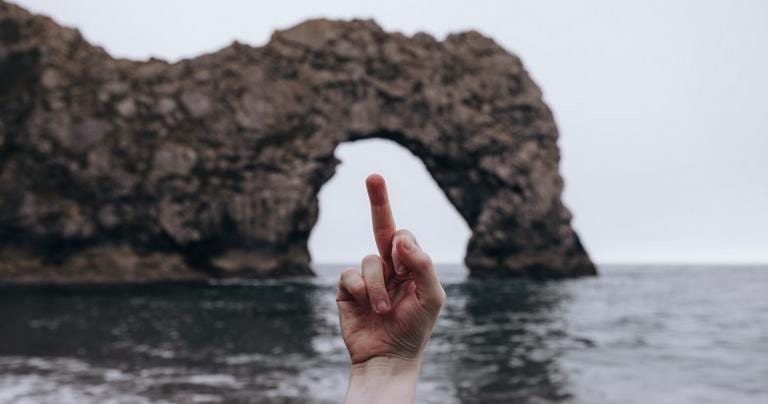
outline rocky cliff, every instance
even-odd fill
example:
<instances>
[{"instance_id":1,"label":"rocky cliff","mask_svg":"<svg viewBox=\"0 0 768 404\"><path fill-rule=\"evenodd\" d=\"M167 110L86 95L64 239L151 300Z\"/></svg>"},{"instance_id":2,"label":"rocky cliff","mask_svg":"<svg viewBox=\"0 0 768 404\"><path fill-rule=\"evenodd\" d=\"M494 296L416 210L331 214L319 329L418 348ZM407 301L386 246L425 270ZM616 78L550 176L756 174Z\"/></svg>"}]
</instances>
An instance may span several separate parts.
<instances>
[{"instance_id":1,"label":"rocky cliff","mask_svg":"<svg viewBox=\"0 0 768 404\"><path fill-rule=\"evenodd\" d=\"M6 282L120 282L200 279L223 276L274 276L311 274L307 240L318 214L317 192L335 171L334 149L342 142L375 137L392 139L418 156L472 230L465 264L477 275L528 275L556 277L595 274L595 269L570 225L571 216L560 200L563 183L558 171L557 128L539 90L516 57L476 31L454 34L439 42L427 34L386 33L372 21L313 20L274 34L264 47L235 43L215 53L176 62L118 60L84 40L79 32L0 1L0 279Z\"/></svg>"}]
</instances>

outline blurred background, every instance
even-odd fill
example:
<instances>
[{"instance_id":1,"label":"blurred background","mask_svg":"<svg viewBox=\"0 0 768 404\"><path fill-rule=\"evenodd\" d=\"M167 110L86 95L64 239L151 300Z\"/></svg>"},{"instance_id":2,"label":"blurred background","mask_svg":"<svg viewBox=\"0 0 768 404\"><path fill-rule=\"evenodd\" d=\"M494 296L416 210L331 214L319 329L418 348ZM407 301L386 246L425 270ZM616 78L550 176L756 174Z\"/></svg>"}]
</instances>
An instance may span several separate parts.
<instances>
[{"instance_id":1,"label":"blurred background","mask_svg":"<svg viewBox=\"0 0 768 404\"><path fill-rule=\"evenodd\" d=\"M413 34L422 30L442 40L448 33L476 29L521 58L553 111L560 130L561 171L566 183L564 201L574 214L574 226L602 274L596 278L550 281L468 279L461 264L470 231L416 157L394 142L376 139L343 144L335 152L342 163L320 194L320 217L309 241L317 278L267 281L230 280L199 287L176 285L60 290L12 288L0 290L0 402L272 402L276 403L341 402L349 364L338 330L334 298L335 280L342 267L373 251L363 179L374 171L388 178L397 225L412 229L439 267L449 298L427 352L418 393L419 402L450 403L498 402L545 403L768 403L768 173L768 74L768 3L761 1L531 1L527 2L301 1L176 1L18 0L14 3L79 29L88 41L103 47L116 58L177 60L213 51L236 40L256 47L267 42L273 30L287 28L309 18L372 18L386 30Z\"/></svg>"}]
</instances>

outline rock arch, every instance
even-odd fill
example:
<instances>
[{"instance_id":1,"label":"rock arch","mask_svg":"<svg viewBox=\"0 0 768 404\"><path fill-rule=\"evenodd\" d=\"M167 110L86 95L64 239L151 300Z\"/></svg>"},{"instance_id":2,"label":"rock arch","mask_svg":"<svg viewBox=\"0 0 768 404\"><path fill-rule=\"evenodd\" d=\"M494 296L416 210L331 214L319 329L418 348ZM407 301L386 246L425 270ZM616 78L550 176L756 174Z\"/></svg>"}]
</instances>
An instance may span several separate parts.
<instances>
[{"instance_id":1,"label":"rock arch","mask_svg":"<svg viewBox=\"0 0 768 404\"><path fill-rule=\"evenodd\" d=\"M594 274L595 269L570 225L570 214L561 201L562 181L558 171L557 130L551 113L518 58L475 31L451 35L441 42L424 33L411 36L385 32L372 21L313 20L274 34L263 48L234 43L220 51L171 64L160 60L141 62L117 59L84 41L78 32L6 3L0 3L0 76L5 78L0 86L0 171L0 237L0 273L6 279L58 279L70 281L189 279L213 276L273 276L310 273L307 240L318 213L317 192L335 170L334 148L342 142L373 137L392 139L418 156L473 231L465 261L473 274L559 276Z\"/></svg>"}]
</instances>

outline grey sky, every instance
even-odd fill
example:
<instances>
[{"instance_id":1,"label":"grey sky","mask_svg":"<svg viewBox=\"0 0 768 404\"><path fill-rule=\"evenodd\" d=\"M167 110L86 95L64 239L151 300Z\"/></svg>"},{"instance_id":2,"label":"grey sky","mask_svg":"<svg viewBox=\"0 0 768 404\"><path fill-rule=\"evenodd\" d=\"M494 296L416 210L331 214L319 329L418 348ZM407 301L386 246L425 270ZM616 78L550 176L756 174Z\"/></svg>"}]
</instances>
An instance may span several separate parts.
<instances>
[{"instance_id":1,"label":"grey sky","mask_svg":"<svg viewBox=\"0 0 768 404\"><path fill-rule=\"evenodd\" d=\"M19 4L79 28L90 41L103 46L115 56L141 59L153 56L174 60L214 50L236 40L257 46L266 42L274 29L287 27L311 17L373 18L386 29L408 33L426 31L440 38L451 32L475 28L521 56L554 111L561 131L562 171L566 181L565 201L575 215L575 226L591 255L600 262L768 262L768 27L768 1L538 1L521 2L455 1L283 1L279 2L227 1L210 2L133 0L129 2L56 0L23 0ZM398 224L412 229L437 261L459 262L469 232L418 162L405 150L382 140L342 146L336 153L345 162L321 193L321 218L309 245L316 261L352 262L372 250L362 179L370 170L385 173L391 185Z\"/></svg>"}]
</instances>

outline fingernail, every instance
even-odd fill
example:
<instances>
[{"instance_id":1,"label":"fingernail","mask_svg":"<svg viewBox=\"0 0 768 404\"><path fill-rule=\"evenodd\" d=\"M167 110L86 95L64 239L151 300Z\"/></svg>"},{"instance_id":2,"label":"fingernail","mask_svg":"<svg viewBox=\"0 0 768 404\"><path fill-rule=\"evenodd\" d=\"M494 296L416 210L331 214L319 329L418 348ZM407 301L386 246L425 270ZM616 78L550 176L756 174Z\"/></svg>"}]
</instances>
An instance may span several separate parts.
<instances>
[{"instance_id":1,"label":"fingernail","mask_svg":"<svg viewBox=\"0 0 768 404\"><path fill-rule=\"evenodd\" d=\"M379 313L383 313L387 311L389 307L388 303L386 301L382 300L377 303L377 312Z\"/></svg>"},{"instance_id":2,"label":"fingernail","mask_svg":"<svg viewBox=\"0 0 768 404\"><path fill-rule=\"evenodd\" d=\"M399 265L395 267L395 272L399 275L401 275L405 273L406 272L406 268L404 266L400 265Z\"/></svg>"}]
</instances>

